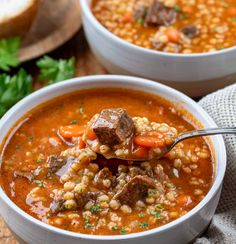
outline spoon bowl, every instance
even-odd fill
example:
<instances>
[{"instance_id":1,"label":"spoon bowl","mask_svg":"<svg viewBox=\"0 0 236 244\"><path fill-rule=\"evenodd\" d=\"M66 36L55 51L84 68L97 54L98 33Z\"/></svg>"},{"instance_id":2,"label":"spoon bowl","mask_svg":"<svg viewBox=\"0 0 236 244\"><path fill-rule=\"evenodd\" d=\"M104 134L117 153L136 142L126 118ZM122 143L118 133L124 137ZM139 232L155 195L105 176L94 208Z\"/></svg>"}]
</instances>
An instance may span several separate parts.
<instances>
[{"instance_id":1,"label":"spoon bowl","mask_svg":"<svg viewBox=\"0 0 236 244\"><path fill-rule=\"evenodd\" d=\"M114 159L114 158L122 160L138 162L149 161L153 160L157 160L159 159L169 152L179 143L185 140L196 137L207 136L211 136L221 134L235 134L236 136L236 127L227 127L225 128L210 128L197 130L189 131L181 133L175 138L174 137L173 143L165 147L161 148L161 153L158 155L153 156L155 157L141 158L135 158L131 156L123 157L116 157L115 154L106 155L102 155L107 159Z\"/></svg>"}]
</instances>

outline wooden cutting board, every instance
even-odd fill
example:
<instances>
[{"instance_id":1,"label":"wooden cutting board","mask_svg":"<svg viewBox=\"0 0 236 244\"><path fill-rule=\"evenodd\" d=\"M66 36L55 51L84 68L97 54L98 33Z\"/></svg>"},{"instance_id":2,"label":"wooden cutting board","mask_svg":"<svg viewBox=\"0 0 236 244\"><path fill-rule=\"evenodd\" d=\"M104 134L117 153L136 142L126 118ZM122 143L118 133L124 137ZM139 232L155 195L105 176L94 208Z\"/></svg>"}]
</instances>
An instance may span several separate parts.
<instances>
[{"instance_id":1,"label":"wooden cutting board","mask_svg":"<svg viewBox=\"0 0 236 244\"><path fill-rule=\"evenodd\" d=\"M55 49L64 43L72 37L80 28L82 26L81 15L79 0L37 0L41 2L40 3L38 12L36 17L29 31L23 39L19 56L20 62L26 61L38 57Z\"/></svg>"}]
</instances>

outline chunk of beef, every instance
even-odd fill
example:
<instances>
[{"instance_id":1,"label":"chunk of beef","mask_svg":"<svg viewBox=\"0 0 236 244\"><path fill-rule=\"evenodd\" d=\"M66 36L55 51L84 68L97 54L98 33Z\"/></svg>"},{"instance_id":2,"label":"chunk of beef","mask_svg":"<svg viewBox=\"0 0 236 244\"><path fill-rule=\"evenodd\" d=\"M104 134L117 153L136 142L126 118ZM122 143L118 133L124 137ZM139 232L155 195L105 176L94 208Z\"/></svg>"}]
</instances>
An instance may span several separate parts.
<instances>
[{"instance_id":1,"label":"chunk of beef","mask_svg":"<svg viewBox=\"0 0 236 244\"><path fill-rule=\"evenodd\" d=\"M64 204L65 200L62 197L62 196L55 195L53 201L50 205L50 209L53 214L56 214L62 211L65 211L65 207Z\"/></svg>"},{"instance_id":2,"label":"chunk of beef","mask_svg":"<svg viewBox=\"0 0 236 244\"><path fill-rule=\"evenodd\" d=\"M83 208L88 202L92 200L92 201L96 201L96 200L99 195L99 193L97 192L86 192L82 194L75 193L75 197L76 203L77 204L73 210L79 209L78 210ZM62 196L55 195L53 200L51 204L50 205L51 213L56 214L60 212L66 211L66 209L64 203L66 202L63 198Z\"/></svg>"},{"instance_id":3,"label":"chunk of beef","mask_svg":"<svg viewBox=\"0 0 236 244\"><path fill-rule=\"evenodd\" d=\"M127 138L131 136L134 130L134 124L132 119L125 110L121 108L116 108L118 109L108 109L102 110L99 116L92 126L93 129L98 139L101 143L109 146L113 146L117 144L124 142Z\"/></svg>"},{"instance_id":4,"label":"chunk of beef","mask_svg":"<svg viewBox=\"0 0 236 244\"><path fill-rule=\"evenodd\" d=\"M151 5L149 9L145 19L145 24L148 26L168 26L172 24L176 21L177 13L173 8L166 7L165 5L158 0L154 0Z\"/></svg>"},{"instance_id":5,"label":"chunk of beef","mask_svg":"<svg viewBox=\"0 0 236 244\"><path fill-rule=\"evenodd\" d=\"M66 159L52 155L50 156L49 157L47 161L47 163L50 173L55 173L60 169L66 164Z\"/></svg>"},{"instance_id":6,"label":"chunk of beef","mask_svg":"<svg viewBox=\"0 0 236 244\"><path fill-rule=\"evenodd\" d=\"M56 175L61 176L68 172L72 164L76 162L76 159L73 157L69 157L65 159L64 160L65 164L60 168L56 171Z\"/></svg>"},{"instance_id":7,"label":"chunk of beef","mask_svg":"<svg viewBox=\"0 0 236 244\"><path fill-rule=\"evenodd\" d=\"M104 168L98 172L95 176L94 181L98 186L100 188L104 188L103 181L103 180L107 179L111 180L112 185L113 187L116 183L111 171L106 167Z\"/></svg>"},{"instance_id":8,"label":"chunk of beef","mask_svg":"<svg viewBox=\"0 0 236 244\"><path fill-rule=\"evenodd\" d=\"M22 177L28 179L30 181L32 181L34 177L34 174L32 172L20 171L15 171L14 173L14 177Z\"/></svg>"},{"instance_id":9,"label":"chunk of beef","mask_svg":"<svg viewBox=\"0 0 236 244\"><path fill-rule=\"evenodd\" d=\"M128 204L126 205L132 206L139 200L143 198L147 195L148 189L152 189L156 188L156 185L154 180L147 176L142 176L138 175L140 176L136 176L130 180L127 184L125 184L121 191L117 193L114 197L114 199L118 199L121 203L122 204Z\"/></svg>"},{"instance_id":10,"label":"chunk of beef","mask_svg":"<svg viewBox=\"0 0 236 244\"><path fill-rule=\"evenodd\" d=\"M199 31L197 27L194 25L188 25L184 27L183 27L181 31L182 31L182 33L190 39L191 39L199 35Z\"/></svg>"},{"instance_id":11,"label":"chunk of beef","mask_svg":"<svg viewBox=\"0 0 236 244\"><path fill-rule=\"evenodd\" d=\"M90 201L94 201L94 203L99 195L99 192L85 192L84 194L80 194L76 193L75 195L75 199L77 204L77 209L81 209Z\"/></svg>"}]
</instances>

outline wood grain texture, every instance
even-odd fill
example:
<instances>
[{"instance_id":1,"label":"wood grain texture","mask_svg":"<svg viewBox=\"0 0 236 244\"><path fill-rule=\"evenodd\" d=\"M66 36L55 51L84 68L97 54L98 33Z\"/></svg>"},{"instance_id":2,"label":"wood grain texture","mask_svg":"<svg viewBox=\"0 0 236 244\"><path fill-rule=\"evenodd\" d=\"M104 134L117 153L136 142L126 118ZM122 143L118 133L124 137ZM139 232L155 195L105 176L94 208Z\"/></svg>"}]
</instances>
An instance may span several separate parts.
<instances>
[{"instance_id":1,"label":"wood grain texture","mask_svg":"<svg viewBox=\"0 0 236 244\"><path fill-rule=\"evenodd\" d=\"M51 53L50 52L50 56L57 58L69 58L72 56L74 56L76 60L76 76L80 77L81 76L99 74L103 74L108 73L99 63L91 52L85 39L83 31L82 30L76 34L71 40L66 43L61 47ZM0 244L18 244L18 243L5 224L2 218L0 216ZM35 66L35 61L31 61L24 64L23 67L35 77L37 76L37 70ZM43 84L35 84L35 86L39 88Z\"/></svg>"},{"instance_id":2,"label":"wood grain texture","mask_svg":"<svg viewBox=\"0 0 236 244\"><path fill-rule=\"evenodd\" d=\"M39 9L36 18L29 31L26 35L22 41L22 47L20 51L19 56L20 61L26 61L40 56L53 50L61 45L70 39L79 29L82 25L81 18L81 13L80 9L79 0L55 0L51 1L47 0L39 0Z\"/></svg>"}]
</instances>

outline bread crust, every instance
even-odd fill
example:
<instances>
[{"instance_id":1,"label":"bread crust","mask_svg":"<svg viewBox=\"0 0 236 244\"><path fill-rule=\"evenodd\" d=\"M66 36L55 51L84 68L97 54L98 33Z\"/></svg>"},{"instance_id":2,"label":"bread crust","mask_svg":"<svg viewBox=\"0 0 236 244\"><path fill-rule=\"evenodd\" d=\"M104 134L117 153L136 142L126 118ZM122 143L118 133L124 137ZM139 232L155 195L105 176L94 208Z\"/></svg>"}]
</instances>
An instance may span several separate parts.
<instances>
[{"instance_id":1,"label":"bread crust","mask_svg":"<svg viewBox=\"0 0 236 244\"><path fill-rule=\"evenodd\" d=\"M0 38L6 38L19 36L22 37L27 33L31 26L35 18L37 13L40 0L32 0L30 6L22 12L16 15L15 15L8 19L2 22L0 22Z\"/></svg>"}]
</instances>

